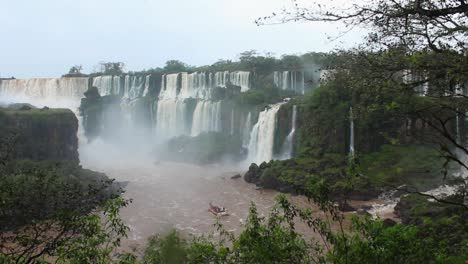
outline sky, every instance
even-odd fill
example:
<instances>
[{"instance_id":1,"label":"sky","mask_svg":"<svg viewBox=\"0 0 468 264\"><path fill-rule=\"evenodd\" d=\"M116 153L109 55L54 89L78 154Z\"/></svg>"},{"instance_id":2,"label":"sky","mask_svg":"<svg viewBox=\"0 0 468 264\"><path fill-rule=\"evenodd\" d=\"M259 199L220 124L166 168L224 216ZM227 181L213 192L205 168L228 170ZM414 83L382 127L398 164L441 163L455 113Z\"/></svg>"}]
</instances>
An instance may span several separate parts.
<instances>
[{"instance_id":1,"label":"sky","mask_svg":"<svg viewBox=\"0 0 468 264\"><path fill-rule=\"evenodd\" d=\"M167 60L175 59L197 66L211 64L220 59L236 59L239 53L248 50L256 50L260 52L272 52L277 56L284 54L299 54L312 51L328 51L341 47L349 47L358 44L363 33L352 32L337 40L331 42L327 37L334 37L344 30L340 24L306 23L291 23L278 25L258 26L253 22L256 18L280 11L284 7L291 7L291 0L102 0L0 0L2 11L0 17L0 77L30 78L35 77L58 77L67 72L72 65L84 65L84 72L92 72L101 61L123 61L126 65L126 70L134 71L164 66Z\"/></svg>"}]
</instances>

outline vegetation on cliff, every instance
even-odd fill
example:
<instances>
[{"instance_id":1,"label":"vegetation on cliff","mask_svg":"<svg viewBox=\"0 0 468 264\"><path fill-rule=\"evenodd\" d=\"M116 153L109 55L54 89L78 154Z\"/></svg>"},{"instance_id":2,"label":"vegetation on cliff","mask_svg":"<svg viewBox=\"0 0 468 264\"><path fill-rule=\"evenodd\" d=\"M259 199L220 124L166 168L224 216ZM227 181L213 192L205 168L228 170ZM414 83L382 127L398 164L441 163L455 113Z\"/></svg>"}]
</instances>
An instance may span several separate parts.
<instances>
[{"instance_id":1,"label":"vegetation on cliff","mask_svg":"<svg viewBox=\"0 0 468 264\"><path fill-rule=\"evenodd\" d=\"M0 108L0 138L10 138L14 141L14 147L8 155L14 159L30 159L38 161L48 160L65 161L71 161L78 164L78 139L76 133L78 126L78 120L70 109L22 109Z\"/></svg>"},{"instance_id":2,"label":"vegetation on cliff","mask_svg":"<svg viewBox=\"0 0 468 264\"><path fill-rule=\"evenodd\" d=\"M65 263L73 262L77 263L94 262L106 259L110 261L110 254L115 248L127 229L118 216L118 209L128 203L119 197L121 191L119 186L115 184L104 174L84 169L79 166L77 136L78 124L75 116L70 110L58 109L28 109L21 110L1 109L0 114L2 125L0 131L0 231L0 263L36 263L50 259L59 259ZM101 216L94 212L101 205L108 223L101 225Z\"/></svg>"}]
</instances>

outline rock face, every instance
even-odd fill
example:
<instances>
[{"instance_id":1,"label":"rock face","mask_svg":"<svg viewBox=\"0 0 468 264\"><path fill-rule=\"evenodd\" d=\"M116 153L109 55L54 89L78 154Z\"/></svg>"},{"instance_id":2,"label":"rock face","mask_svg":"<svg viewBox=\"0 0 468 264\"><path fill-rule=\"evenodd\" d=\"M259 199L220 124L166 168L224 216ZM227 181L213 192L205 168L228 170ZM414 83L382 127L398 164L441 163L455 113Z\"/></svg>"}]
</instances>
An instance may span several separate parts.
<instances>
[{"instance_id":1,"label":"rock face","mask_svg":"<svg viewBox=\"0 0 468 264\"><path fill-rule=\"evenodd\" d=\"M98 89L95 87L91 87L84 93L85 97L81 99L80 110L80 115L83 116L83 125L86 137L90 141L101 135L108 137L115 133L116 129L120 127L121 117L121 108L120 106L121 102L120 97L114 95L100 96Z\"/></svg>"},{"instance_id":2,"label":"rock face","mask_svg":"<svg viewBox=\"0 0 468 264\"><path fill-rule=\"evenodd\" d=\"M0 136L10 142L11 146L9 150L7 149L10 158L19 160L22 159L28 159L36 161L50 160L63 161L70 161L79 164L77 130L78 132L78 120L72 111L68 109L34 109L30 108L24 109L0 108Z\"/></svg>"}]
</instances>

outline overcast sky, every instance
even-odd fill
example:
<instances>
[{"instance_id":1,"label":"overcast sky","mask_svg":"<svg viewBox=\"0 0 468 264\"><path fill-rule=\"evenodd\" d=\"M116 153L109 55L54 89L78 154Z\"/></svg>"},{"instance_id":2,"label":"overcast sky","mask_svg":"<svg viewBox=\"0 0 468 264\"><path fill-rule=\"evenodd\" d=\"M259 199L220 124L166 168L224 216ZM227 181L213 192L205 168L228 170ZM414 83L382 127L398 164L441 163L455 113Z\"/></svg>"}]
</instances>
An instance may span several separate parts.
<instances>
[{"instance_id":1,"label":"overcast sky","mask_svg":"<svg viewBox=\"0 0 468 264\"><path fill-rule=\"evenodd\" d=\"M337 41L328 41L327 37L336 35L340 32L339 25L300 23L257 27L253 21L258 17L268 15L290 5L290 0L110 0L0 0L2 11L0 17L0 77L14 76L18 78L43 77L56 77L66 72L72 65L82 64L88 73L101 61L122 61L126 63L126 70L139 70L162 66L168 59L179 59L191 65L204 65L213 63L220 59L236 59L240 52L253 49L263 52L269 51L277 55L286 54L299 54L311 51L328 51L338 47L351 46L359 42L359 33L351 33Z\"/></svg>"}]
</instances>

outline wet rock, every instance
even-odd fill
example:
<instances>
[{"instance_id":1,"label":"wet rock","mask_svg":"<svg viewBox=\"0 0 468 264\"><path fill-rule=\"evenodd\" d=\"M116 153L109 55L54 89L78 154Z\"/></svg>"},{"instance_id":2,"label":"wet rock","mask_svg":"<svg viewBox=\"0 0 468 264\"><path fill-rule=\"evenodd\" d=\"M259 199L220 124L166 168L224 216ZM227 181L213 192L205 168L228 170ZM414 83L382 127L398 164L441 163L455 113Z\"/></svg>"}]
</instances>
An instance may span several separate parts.
<instances>
[{"instance_id":1,"label":"wet rock","mask_svg":"<svg viewBox=\"0 0 468 264\"><path fill-rule=\"evenodd\" d=\"M404 190L408 190L409 187L406 185L401 185L401 187L400 185L394 194L393 193L393 198L399 197L407 193L408 192Z\"/></svg>"},{"instance_id":2,"label":"wet rock","mask_svg":"<svg viewBox=\"0 0 468 264\"><path fill-rule=\"evenodd\" d=\"M339 208L342 212L350 212L355 211L357 210L348 203L346 202L342 203L340 203Z\"/></svg>"},{"instance_id":3,"label":"wet rock","mask_svg":"<svg viewBox=\"0 0 468 264\"><path fill-rule=\"evenodd\" d=\"M237 174L233 176L232 175L231 179L237 179L241 178L241 175L239 174Z\"/></svg>"},{"instance_id":4,"label":"wet rock","mask_svg":"<svg viewBox=\"0 0 468 264\"><path fill-rule=\"evenodd\" d=\"M385 227L391 227L397 224L396 221L393 220L389 218L385 218L387 219L383 220L383 223Z\"/></svg>"},{"instance_id":5,"label":"wet rock","mask_svg":"<svg viewBox=\"0 0 468 264\"><path fill-rule=\"evenodd\" d=\"M372 207L371 205L370 205L362 205L360 208L367 211L373 208Z\"/></svg>"},{"instance_id":6,"label":"wet rock","mask_svg":"<svg viewBox=\"0 0 468 264\"><path fill-rule=\"evenodd\" d=\"M38 108L28 103L13 103L8 105L7 108L17 110L28 110L34 109Z\"/></svg>"},{"instance_id":7,"label":"wet rock","mask_svg":"<svg viewBox=\"0 0 468 264\"><path fill-rule=\"evenodd\" d=\"M258 166L254 163L252 163L249 168L249 170L245 173L244 178L245 181L249 183L254 183L258 182L259 179L261 175L260 176L261 171Z\"/></svg>"},{"instance_id":8,"label":"wet rock","mask_svg":"<svg viewBox=\"0 0 468 264\"><path fill-rule=\"evenodd\" d=\"M361 215L370 215L367 210L366 210L362 208L358 208L360 209L357 209L356 214Z\"/></svg>"}]
</instances>

